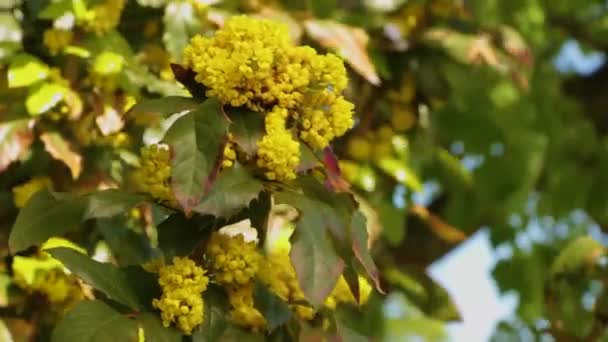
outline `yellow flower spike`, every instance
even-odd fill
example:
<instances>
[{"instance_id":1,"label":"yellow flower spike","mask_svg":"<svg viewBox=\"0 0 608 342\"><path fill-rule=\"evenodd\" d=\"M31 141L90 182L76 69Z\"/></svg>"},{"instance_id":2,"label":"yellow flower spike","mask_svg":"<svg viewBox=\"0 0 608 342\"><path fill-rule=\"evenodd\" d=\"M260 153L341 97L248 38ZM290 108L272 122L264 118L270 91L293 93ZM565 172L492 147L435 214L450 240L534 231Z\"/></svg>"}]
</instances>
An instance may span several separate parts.
<instances>
[{"instance_id":1,"label":"yellow flower spike","mask_svg":"<svg viewBox=\"0 0 608 342\"><path fill-rule=\"evenodd\" d=\"M242 234L231 236L218 232L214 232L207 247L207 255L211 263L211 268L218 282L223 285L245 285L251 282L258 271L261 258L254 241L247 242Z\"/></svg>"},{"instance_id":2,"label":"yellow flower spike","mask_svg":"<svg viewBox=\"0 0 608 342\"><path fill-rule=\"evenodd\" d=\"M49 178L45 177L35 177L27 182L20 185L16 186L12 189L14 196L14 203L17 208L21 208L24 207L31 197L37 192L45 188L52 190L53 186L52 182Z\"/></svg>"},{"instance_id":3,"label":"yellow flower spike","mask_svg":"<svg viewBox=\"0 0 608 342\"><path fill-rule=\"evenodd\" d=\"M230 316L231 320L236 324L250 329L254 332L259 332L265 329L266 325L266 321L263 315L254 307L253 292L253 283L248 284L243 286L231 287L227 290L229 301L231 305Z\"/></svg>"},{"instance_id":4,"label":"yellow flower spike","mask_svg":"<svg viewBox=\"0 0 608 342\"><path fill-rule=\"evenodd\" d=\"M193 329L203 321L204 315L204 305L202 294L207 288L209 280L205 275L206 271L201 267L196 265L191 259L187 258L174 257L171 265L164 265L158 268L159 277L158 282L161 287L162 293L161 298L153 300L152 305L161 311L161 316L164 326L169 327L173 322L183 332L187 335L191 334Z\"/></svg>"},{"instance_id":5,"label":"yellow flower spike","mask_svg":"<svg viewBox=\"0 0 608 342\"><path fill-rule=\"evenodd\" d=\"M146 146L142 148L140 166L135 172L135 176L139 183L140 190L148 193L156 199L173 207L177 207L177 201L171 190L170 180L171 174L170 157L169 148L165 145L155 145Z\"/></svg>"}]
</instances>

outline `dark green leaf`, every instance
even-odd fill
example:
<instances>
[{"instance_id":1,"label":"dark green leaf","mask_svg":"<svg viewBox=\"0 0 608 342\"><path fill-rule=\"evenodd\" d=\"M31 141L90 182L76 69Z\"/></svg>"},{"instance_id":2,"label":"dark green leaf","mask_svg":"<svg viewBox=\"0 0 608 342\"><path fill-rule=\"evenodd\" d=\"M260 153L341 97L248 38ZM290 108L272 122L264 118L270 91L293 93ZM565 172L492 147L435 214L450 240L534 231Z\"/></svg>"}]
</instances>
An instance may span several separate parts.
<instances>
[{"instance_id":1,"label":"dark green leaf","mask_svg":"<svg viewBox=\"0 0 608 342\"><path fill-rule=\"evenodd\" d=\"M257 151L257 144L264 134L264 117L258 113L251 110L240 108L234 108L229 110L229 118L232 122L230 127L230 131L233 135L233 138L236 144L246 153L252 157Z\"/></svg>"},{"instance_id":2,"label":"dark green leaf","mask_svg":"<svg viewBox=\"0 0 608 342\"><path fill-rule=\"evenodd\" d=\"M16 219L9 238L9 246L12 252L16 252L38 244L42 243L52 236L60 235L66 232L77 228L83 218L86 203L77 197L72 197L58 198L46 190L41 190L32 197L24 208L19 213Z\"/></svg>"},{"instance_id":3,"label":"dark green leaf","mask_svg":"<svg viewBox=\"0 0 608 342\"><path fill-rule=\"evenodd\" d=\"M208 217L197 219L187 219L182 213L178 213L171 216L158 226L158 232L159 248L163 251L165 258L169 260L175 256L181 256L190 254L200 242L206 233L213 224L213 219Z\"/></svg>"},{"instance_id":4,"label":"dark green leaf","mask_svg":"<svg viewBox=\"0 0 608 342\"><path fill-rule=\"evenodd\" d=\"M254 299L255 307L262 313L266 320L269 332L272 332L276 328L289 320L291 316L291 312L286 302L285 302L261 283L256 282L254 290Z\"/></svg>"},{"instance_id":5,"label":"dark green leaf","mask_svg":"<svg viewBox=\"0 0 608 342\"><path fill-rule=\"evenodd\" d=\"M94 301L83 301L77 304L59 323L53 332L51 342L82 342L137 341L138 331L136 322L127 318L125 315L120 313L101 301L96 300Z\"/></svg>"},{"instance_id":6,"label":"dark green leaf","mask_svg":"<svg viewBox=\"0 0 608 342\"><path fill-rule=\"evenodd\" d=\"M139 194L129 193L111 189L96 192L86 195L87 202L87 206L84 217L85 219L98 218L107 218L122 214L126 214L132 208L143 202L147 198L144 196Z\"/></svg>"},{"instance_id":7,"label":"dark green leaf","mask_svg":"<svg viewBox=\"0 0 608 342\"><path fill-rule=\"evenodd\" d=\"M127 276L122 270L111 264L98 262L85 255L67 248L56 248L47 250L53 257L59 260L72 272L84 281L105 294L110 298L135 310L139 310L141 306L138 295L129 282Z\"/></svg>"},{"instance_id":8,"label":"dark green leaf","mask_svg":"<svg viewBox=\"0 0 608 342\"><path fill-rule=\"evenodd\" d=\"M218 101L209 99L198 108L180 117L167 131L164 141L170 145L173 156L171 161L172 171L172 187L176 197L186 213L190 212L197 204L210 185L212 174L218 168L218 159L226 132L227 122Z\"/></svg>"},{"instance_id":9,"label":"dark green leaf","mask_svg":"<svg viewBox=\"0 0 608 342\"><path fill-rule=\"evenodd\" d=\"M142 264L152 259L154 255L154 251L151 246L149 241L144 235L133 230L126 226L126 222L124 217L113 217L115 218L101 219L97 220L96 224L97 228L101 233L105 241L110 248L118 264L122 266Z\"/></svg>"},{"instance_id":10,"label":"dark green leaf","mask_svg":"<svg viewBox=\"0 0 608 342\"><path fill-rule=\"evenodd\" d=\"M205 307L204 312L204 318L203 322L194 332L192 336L193 342L213 342L218 340L223 334L230 324L228 320L228 304L226 296L219 288L211 287L204 292L204 303Z\"/></svg>"},{"instance_id":11,"label":"dark green leaf","mask_svg":"<svg viewBox=\"0 0 608 342\"><path fill-rule=\"evenodd\" d=\"M193 210L201 214L206 214L221 217L229 218L240 210L248 206L251 201L256 198L262 189L262 183L251 175L244 167L237 163L235 165L222 171L213 186L210 192L204 196L200 202Z\"/></svg>"}]
</instances>

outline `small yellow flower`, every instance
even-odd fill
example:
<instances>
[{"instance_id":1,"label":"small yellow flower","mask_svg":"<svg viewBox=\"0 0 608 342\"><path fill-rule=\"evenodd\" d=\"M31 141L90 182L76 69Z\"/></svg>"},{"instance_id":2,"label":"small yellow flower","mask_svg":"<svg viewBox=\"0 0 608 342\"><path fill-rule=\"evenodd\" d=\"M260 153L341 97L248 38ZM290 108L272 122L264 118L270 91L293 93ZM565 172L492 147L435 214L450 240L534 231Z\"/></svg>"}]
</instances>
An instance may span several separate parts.
<instances>
[{"instance_id":1,"label":"small yellow flower","mask_svg":"<svg viewBox=\"0 0 608 342\"><path fill-rule=\"evenodd\" d=\"M261 258L254 241L246 242L242 234L231 236L217 232L214 232L207 247L207 255L211 262L211 268L218 282L223 285L246 285L252 281L258 271Z\"/></svg>"},{"instance_id":2,"label":"small yellow flower","mask_svg":"<svg viewBox=\"0 0 608 342\"><path fill-rule=\"evenodd\" d=\"M87 14L84 25L86 30L94 32L99 35L101 35L115 28L119 24L121 15L126 3L126 0L105 0L90 9Z\"/></svg>"},{"instance_id":3,"label":"small yellow flower","mask_svg":"<svg viewBox=\"0 0 608 342\"><path fill-rule=\"evenodd\" d=\"M164 145L155 145L146 146L142 148L141 153L140 167L136 170L135 175L141 190L149 194L156 199L176 208L177 202L171 188L170 180L171 176L170 153L168 147Z\"/></svg>"},{"instance_id":4,"label":"small yellow flower","mask_svg":"<svg viewBox=\"0 0 608 342\"><path fill-rule=\"evenodd\" d=\"M253 283L248 284L243 286L231 287L227 290L229 301L231 305L230 316L231 320L236 324L250 329L254 332L258 332L266 328L266 321L263 315L254 307L253 292Z\"/></svg>"},{"instance_id":5,"label":"small yellow flower","mask_svg":"<svg viewBox=\"0 0 608 342\"><path fill-rule=\"evenodd\" d=\"M161 311L161 316L164 326L168 327L174 322L178 328L187 335L190 335L195 327L202 323L204 316L204 304L202 294L207 288L209 278L205 276L206 271L201 267L196 265L191 259L187 258L174 257L171 265L162 266L158 270L159 278L158 282L161 287L162 294L160 299L154 299L152 303L154 307Z\"/></svg>"}]
</instances>

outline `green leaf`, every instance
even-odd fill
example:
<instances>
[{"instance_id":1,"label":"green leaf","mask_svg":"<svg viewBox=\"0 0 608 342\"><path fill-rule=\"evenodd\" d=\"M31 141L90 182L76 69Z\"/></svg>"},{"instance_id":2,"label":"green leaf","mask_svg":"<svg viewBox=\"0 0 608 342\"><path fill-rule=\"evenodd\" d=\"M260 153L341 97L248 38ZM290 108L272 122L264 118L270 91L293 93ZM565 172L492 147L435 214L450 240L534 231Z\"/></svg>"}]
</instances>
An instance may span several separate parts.
<instances>
[{"instance_id":1,"label":"green leaf","mask_svg":"<svg viewBox=\"0 0 608 342\"><path fill-rule=\"evenodd\" d=\"M219 289L215 287L209 287L204 294L204 303L205 307L204 312L204 319L202 323L194 332L192 336L192 342L215 342L221 337L230 324L228 320L228 307L229 305L225 294Z\"/></svg>"},{"instance_id":2,"label":"green leaf","mask_svg":"<svg viewBox=\"0 0 608 342\"><path fill-rule=\"evenodd\" d=\"M0 320L0 341L13 342L13 340L12 335L10 331L3 320L1 318Z\"/></svg>"},{"instance_id":3,"label":"green leaf","mask_svg":"<svg viewBox=\"0 0 608 342\"><path fill-rule=\"evenodd\" d=\"M28 150L33 141L33 127L34 121L31 119L25 119L21 120L13 120L0 123L0 172L4 171L10 164L23 156Z\"/></svg>"},{"instance_id":4,"label":"green leaf","mask_svg":"<svg viewBox=\"0 0 608 342\"><path fill-rule=\"evenodd\" d=\"M137 321L139 325L144 331L145 342L182 342L182 333L176 329L172 327L167 328L163 326L161 321L157 313L149 313L145 312L147 313L143 313L137 317Z\"/></svg>"},{"instance_id":5,"label":"green leaf","mask_svg":"<svg viewBox=\"0 0 608 342\"><path fill-rule=\"evenodd\" d=\"M417 192L422 190L422 184L418 177L408 165L404 161L396 159L385 159L378 160L378 167L391 176L397 181L406 186L413 191Z\"/></svg>"},{"instance_id":6,"label":"green leaf","mask_svg":"<svg viewBox=\"0 0 608 342\"><path fill-rule=\"evenodd\" d=\"M103 236L104 240L110 248L118 264L122 266L142 264L152 259L154 255L154 251L151 246L149 240L142 234L135 231L126 226L125 217L113 217L115 218L98 219L96 223L96 227Z\"/></svg>"},{"instance_id":7,"label":"green leaf","mask_svg":"<svg viewBox=\"0 0 608 342\"><path fill-rule=\"evenodd\" d=\"M49 67L37 58L28 54L23 53L12 57L8 72L8 84L9 88L23 87L31 85L39 81L47 78L49 74Z\"/></svg>"},{"instance_id":8,"label":"green leaf","mask_svg":"<svg viewBox=\"0 0 608 342\"><path fill-rule=\"evenodd\" d=\"M172 215L158 226L158 235L159 247L163 252L166 259L169 260L175 256L182 256L191 254L194 249L200 242L205 233L210 231L210 228L213 224L213 220L208 217L200 218L194 218L188 219L181 213L177 213Z\"/></svg>"},{"instance_id":9,"label":"green leaf","mask_svg":"<svg viewBox=\"0 0 608 342\"><path fill-rule=\"evenodd\" d=\"M139 102L131 108L127 114L128 117L133 117L136 121L138 117L152 115L161 118L166 118L174 114L191 110L200 105L200 103L192 98L177 96L170 96L157 99L145 99Z\"/></svg>"},{"instance_id":10,"label":"green leaf","mask_svg":"<svg viewBox=\"0 0 608 342\"><path fill-rule=\"evenodd\" d=\"M380 285L378 268L372 258L368 246L368 235L366 227L366 218L360 211L356 211L353 215L351 225L352 248L355 256L365 270L368 276L374 283L376 289L383 293Z\"/></svg>"},{"instance_id":11,"label":"green leaf","mask_svg":"<svg viewBox=\"0 0 608 342\"><path fill-rule=\"evenodd\" d=\"M25 102L26 108L29 114L33 116L38 116L50 110L63 100L68 90L64 86L54 83L44 83L39 86L31 88L28 96Z\"/></svg>"},{"instance_id":12,"label":"green leaf","mask_svg":"<svg viewBox=\"0 0 608 342\"><path fill-rule=\"evenodd\" d=\"M569 274L573 275L582 271L594 269L598 259L606 253L605 247L599 242L588 236L581 236L568 244L559 254L551 266L551 274L554 275Z\"/></svg>"},{"instance_id":13,"label":"green leaf","mask_svg":"<svg viewBox=\"0 0 608 342\"><path fill-rule=\"evenodd\" d=\"M178 1L173 1L166 6L163 19L165 27L165 32L163 36L163 41L167 49L171 56L173 61L181 61L183 49L184 49L193 35L199 32L201 28L201 24L196 14L197 11L191 3Z\"/></svg>"},{"instance_id":14,"label":"green leaf","mask_svg":"<svg viewBox=\"0 0 608 342\"><path fill-rule=\"evenodd\" d=\"M205 195L198 205L192 210L201 214L207 214L219 217L229 218L242 209L247 207L252 200L255 199L263 188L261 181L255 178L243 167L237 163L235 165L222 171L209 193Z\"/></svg>"},{"instance_id":15,"label":"green leaf","mask_svg":"<svg viewBox=\"0 0 608 342\"><path fill-rule=\"evenodd\" d=\"M255 307L262 313L266 320L269 332L271 332L279 326L288 321L291 316L291 312L286 302L285 302L265 286L259 282L256 282L254 290L254 299Z\"/></svg>"},{"instance_id":16,"label":"green leaf","mask_svg":"<svg viewBox=\"0 0 608 342\"><path fill-rule=\"evenodd\" d=\"M218 167L217 163L227 128L227 122L222 112L220 103L216 100L209 99L195 110L189 112L177 119L167 132L164 140L171 148L173 156L171 161L172 171L172 188L178 201L186 213L191 212L206 191L209 185L212 174Z\"/></svg>"},{"instance_id":17,"label":"green leaf","mask_svg":"<svg viewBox=\"0 0 608 342\"><path fill-rule=\"evenodd\" d=\"M38 13L38 18L43 19L55 19L60 17L66 13L71 11L73 7L72 4L72 0L59 0L61 1L52 2L45 7L42 11Z\"/></svg>"},{"instance_id":18,"label":"green leaf","mask_svg":"<svg viewBox=\"0 0 608 342\"><path fill-rule=\"evenodd\" d=\"M230 131L236 144L246 153L251 156L255 154L258 148L257 144L264 134L264 117L258 113L247 109L239 108L234 108L229 111L229 117L232 122L230 127Z\"/></svg>"},{"instance_id":19,"label":"green leaf","mask_svg":"<svg viewBox=\"0 0 608 342\"><path fill-rule=\"evenodd\" d=\"M136 321L127 318L124 314L117 311L101 301L96 300L94 301L83 301L77 304L71 311L66 314L53 331L51 339L52 342L88 342L129 341L137 341L138 331Z\"/></svg>"},{"instance_id":20,"label":"green leaf","mask_svg":"<svg viewBox=\"0 0 608 342\"><path fill-rule=\"evenodd\" d=\"M142 308L138 295L129 282L127 275L122 270L111 264L98 262L82 254L66 248L55 248L47 250L52 256L60 261L72 272L84 281L100 291L106 294L109 298L127 306L136 311Z\"/></svg>"},{"instance_id":21,"label":"green leaf","mask_svg":"<svg viewBox=\"0 0 608 342\"><path fill-rule=\"evenodd\" d=\"M74 197L58 198L46 190L41 190L32 197L24 208L19 213L12 228L9 240L9 247L13 253L44 242L49 238L77 228L83 218L86 204L81 199Z\"/></svg>"},{"instance_id":22,"label":"green leaf","mask_svg":"<svg viewBox=\"0 0 608 342\"><path fill-rule=\"evenodd\" d=\"M289 204L297 208L300 212L300 216L297 222L297 226L291 238L292 245L290 254L302 291L313 306L320 307L335 286L345 267L344 261L336 254L327 228L328 220L318 202L313 201L306 197L296 193L284 192L275 194L276 204Z\"/></svg>"},{"instance_id":23,"label":"green leaf","mask_svg":"<svg viewBox=\"0 0 608 342\"><path fill-rule=\"evenodd\" d=\"M133 193L129 193L113 189L94 192L86 195L87 205L84 216L84 219L98 218L107 218L126 213L132 208L140 204L145 201L146 197L142 195Z\"/></svg>"}]
</instances>

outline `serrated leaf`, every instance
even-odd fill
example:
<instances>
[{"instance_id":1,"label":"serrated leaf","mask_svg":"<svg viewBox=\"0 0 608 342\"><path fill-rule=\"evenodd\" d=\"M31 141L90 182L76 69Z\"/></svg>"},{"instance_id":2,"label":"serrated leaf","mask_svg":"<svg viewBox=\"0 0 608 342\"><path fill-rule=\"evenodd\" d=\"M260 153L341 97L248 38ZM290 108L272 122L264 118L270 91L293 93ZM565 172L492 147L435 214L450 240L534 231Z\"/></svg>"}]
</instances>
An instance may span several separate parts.
<instances>
[{"instance_id":1,"label":"serrated leaf","mask_svg":"<svg viewBox=\"0 0 608 342\"><path fill-rule=\"evenodd\" d=\"M366 227L366 220L364 215L360 211L356 211L353 215L351 223L351 230L352 246L354 254L365 270L368 276L374 283L376 289L382 293L384 293L380 285L379 276L379 272L377 267L371 256L368 245L368 235Z\"/></svg>"},{"instance_id":2,"label":"serrated leaf","mask_svg":"<svg viewBox=\"0 0 608 342\"><path fill-rule=\"evenodd\" d=\"M258 113L247 109L236 108L230 110L229 117L231 121L230 132L232 133L234 142L246 153L252 157L258 149L257 144L264 134L264 117Z\"/></svg>"},{"instance_id":3,"label":"serrated leaf","mask_svg":"<svg viewBox=\"0 0 608 342\"><path fill-rule=\"evenodd\" d=\"M79 303L70 311L66 314L53 331L51 339L52 342L87 342L128 341L137 341L138 331L136 322L128 318L123 314L117 311L101 301L96 300L94 301L83 301Z\"/></svg>"},{"instance_id":4,"label":"serrated leaf","mask_svg":"<svg viewBox=\"0 0 608 342\"><path fill-rule=\"evenodd\" d=\"M170 127L165 136L164 141L171 147L172 155L171 163L172 171L172 189L178 201L187 214L197 205L203 194L207 191L211 181L212 174L217 170L218 160L227 130L227 122L222 112L221 105L217 100L209 99L196 109L189 112L177 119L175 123Z\"/></svg>"},{"instance_id":5,"label":"serrated leaf","mask_svg":"<svg viewBox=\"0 0 608 342\"><path fill-rule=\"evenodd\" d=\"M125 213L130 209L138 205L144 201L147 197L142 195L133 193L129 193L113 189L94 192L86 195L87 203L84 219L97 218L106 218Z\"/></svg>"},{"instance_id":6,"label":"serrated leaf","mask_svg":"<svg viewBox=\"0 0 608 342\"><path fill-rule=\"evenodd\" d=\"M43 142L46 150L54 159L61 161L69 168L73 179L77 179L79 177L82 170L82 156L73 149L70 143L63 138L63 136L56 132L46 132L41 135L40 138Z\"/></svg>"},{"instance_id":7,"label":"serrated leaf","mask_svg":"<svg viewBox=\"0 0 608 342\"><path fill-rule=\"evenodd\" d=\"M337 50L338 54L344 58L351 66L369 82L374 85L379 85L381 82L374 65L371 61L367 52L367 44L370 38L363 29L355 27L348 26L338 22L330 20L308 20L304 23L307 34L320 43L324 47Z\"/></svg>"},{"instance_id":8,"label":"serrated leaf","mask_svg":"<svg viewBox=\"0 0 608 342\"><path fill-rule=\"evenodd\" d=\"M323 207L306 197L296 193L283 192L275 194L276 204L290 204L299 210L300 214L295 231L291 238L292 245L290 255L300 286L306 297L314 307L320 307L335 286L345 267L344 261L338 256L330 239L327 219L324 214Z\"/></svg>"},{"instance_id":9,"label":"serrated leaf","mask_svg":"<svg viewBox=\"0 0 608 342\"><path fill-rule=\"evenodd\" d=\"M33 130L34 121L29 119L25 119L21 120L14 120L0 123L0 172L4 171L10 164L20 158L26 153L33 141Z\"/></svg>"},{"instance_id":10,"label":"serrated leaf","mask_svg":"<svg viewBox=\"0 0 608 342\"><path fill-rule=\"evenodd\" d=\"M263 188L262 182L255 178L243 167L237 163L235 165L222 171L221 172L209 193L205 195L197 206L193 208L193 211L203 214L207 214L219 217L229 218L235 214L240 210L247 207L252 200L256 198Z\"/></svg>"},{"instance_id":11,"label":"serrated leaf","mask_svg":"<svg viewBox=\"0 0 608 342\"><path fill-rule=\"evenodd\" d=\"M9 88L23 87L31 85L39 81L47 78L49 74L49 67L37 58L28 54L23 53L12 57L8 72L8 84Z\"/></svg>"},{"instance_id":12,"label":"serrated leaf","mask_svg":"<svg viewBox=\"0 0 608 342\"><path fill-rule=\"evenodd\" d=\"M13 253L41 243L53 236L57 236L63 233L77 228L83 218L86 204L80 198L70 197L59 199L46 190L41 190L30 199L25 207L20 210L12 229L9 239L9 247Z\"/></svg>"},{"instance_id":13,"label":"serrated leaf","mask_svg":"<svg viewBox=\"0 0 608 342\"><path fill-rule=\"evenodd\" d=\"M188 43L190 39L194 34L199 32L201 28L201 24L196 15L196 10L191 3L174 1L168 4L165 9L165 13L163 19L165 27L165 32L163 35L163 41L168 51L171 55L173 61L182 61L182 51Z\"/></svg>"},{"instance_id":14,"label":"serrated leaf","mask_svg":"<svg viewBox=\"0 0 608 342\"><path fill-rule=\"evenodd\" d=\"M52 256L62 262L64 266L84 281L100 291L106 294L109 298L129 307L134 310L139 310L141 306L138 295L131 285L127 276L121 269L111 264L98 262L82 254L66 248L57 248L47 250Z\"/></svg>"},{"instance_id":15,"label":"serrated leaf","mask_svg":"<svg viewBox=\"0 0 608 342\"><path fill-rule=\"evenodd\" d=\"M146 313L148 312L142 314L137 317L137 321L140 327L144 330L144 334L145 342L182 342L182 333L176 329L172 327L164 327L160 318L156 313Z\"/></svg>"},{"instance_id":16,"label":"serrated leaf","mask_svg":"<svg viewBox=\"0 0 608 342\"><path fill-rule=\"evenodd\" d=\"M255 306L262 314L266 319L268 331L271 332L279 326L288 321L291 316L291 312L286 302L285 302L261 283L256 282L254 290L254 300Z\"/></svg>"}]
</instances>

